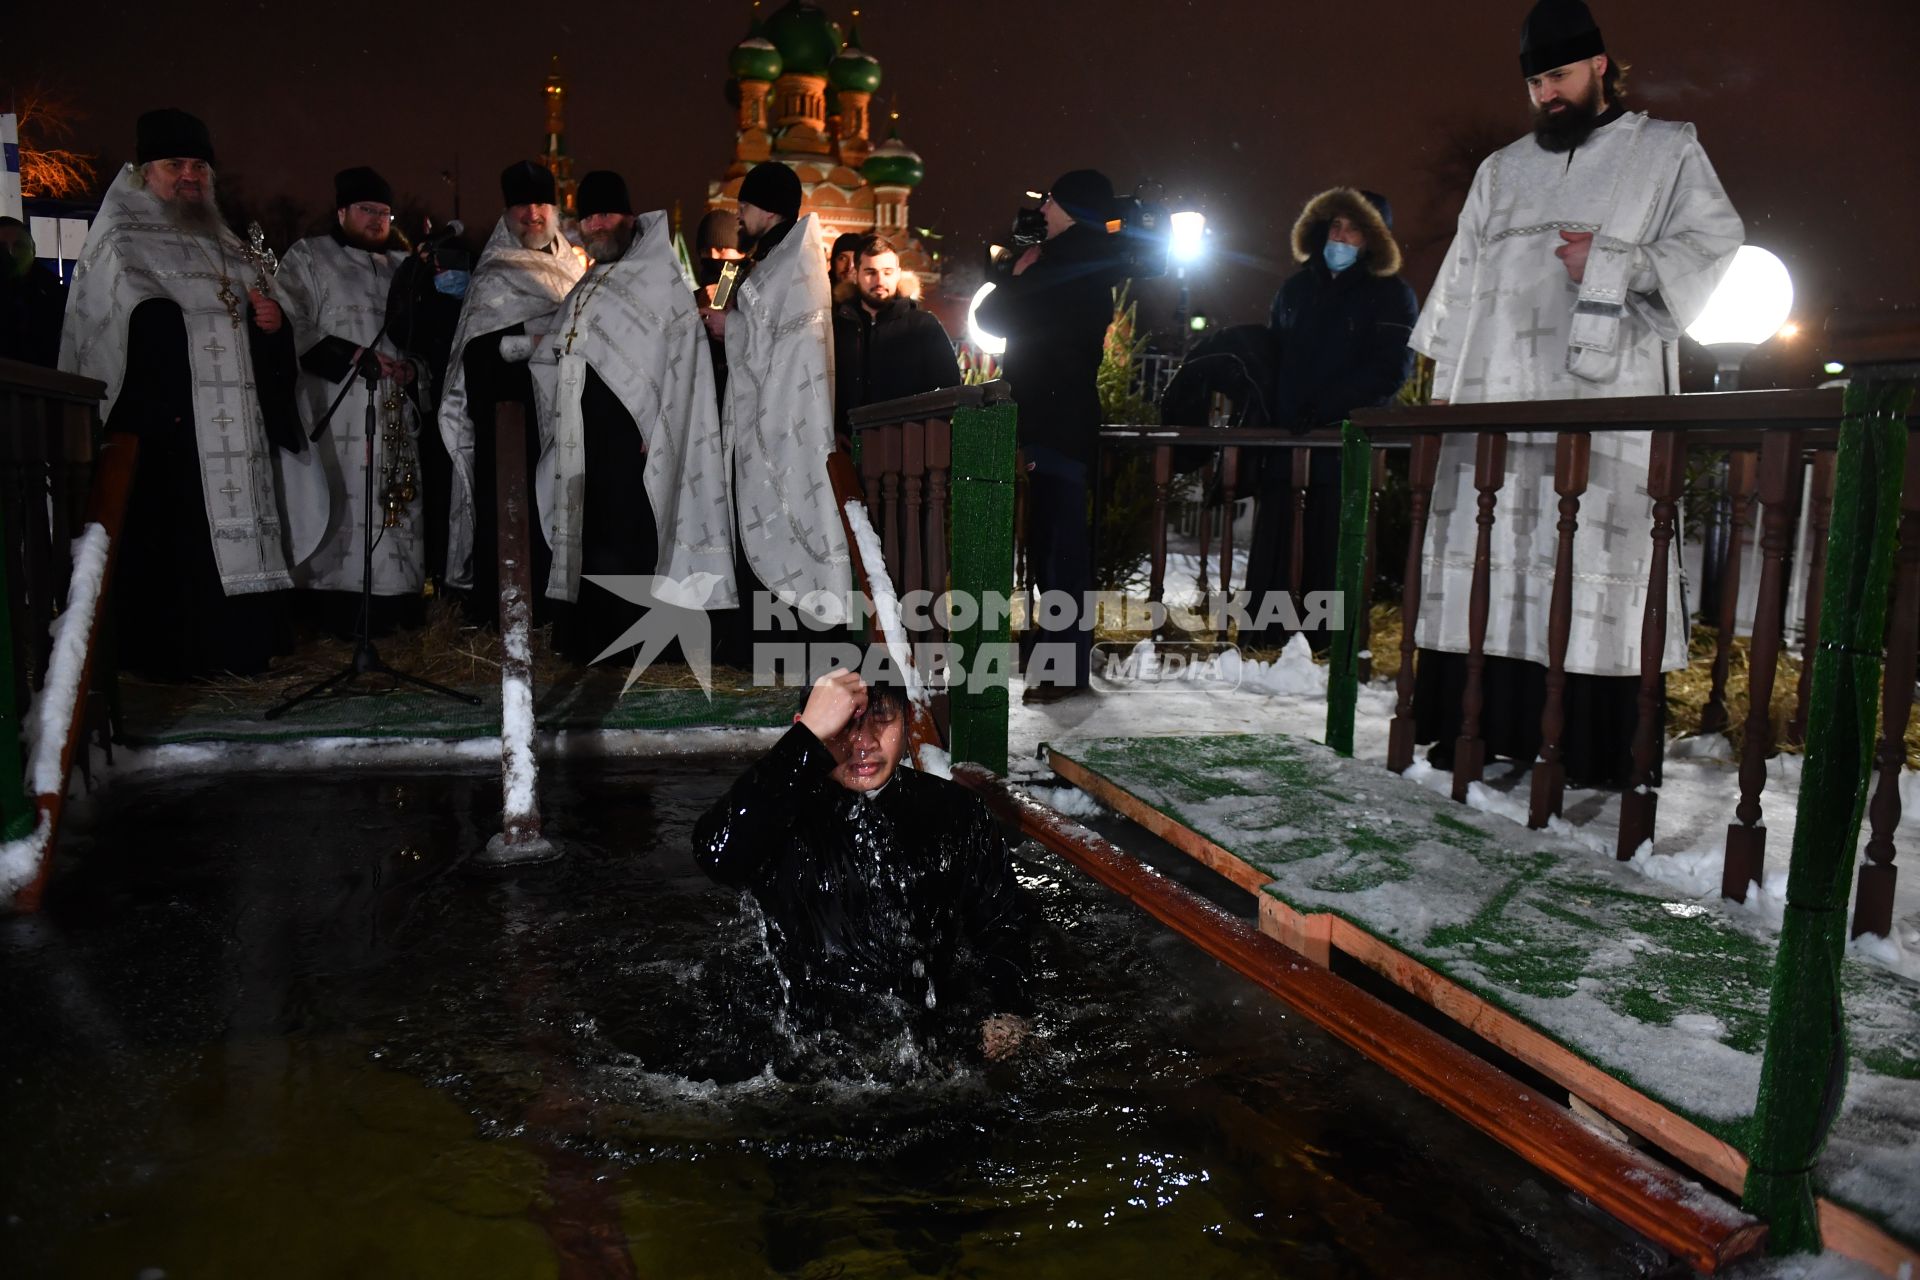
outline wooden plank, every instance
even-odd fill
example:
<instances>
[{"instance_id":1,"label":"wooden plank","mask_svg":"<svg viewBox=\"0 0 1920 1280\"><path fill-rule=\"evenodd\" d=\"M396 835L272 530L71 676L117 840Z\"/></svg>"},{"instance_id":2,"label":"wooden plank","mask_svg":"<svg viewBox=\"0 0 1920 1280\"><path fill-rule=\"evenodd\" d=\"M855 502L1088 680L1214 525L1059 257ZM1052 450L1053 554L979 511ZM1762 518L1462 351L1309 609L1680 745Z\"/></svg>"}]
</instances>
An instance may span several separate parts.
<instances>
[{"instance_id":1,"label":"wooden plank","mask_svg":"<svg viewBox=\"0 0 1920 1280\"><path fill-rule=\"evenodd\" d=\"M1103 839L1035 801L1010 792L1003 780L975 765L957 765L953 778L981 795L992 811L1296 1009L1332 1035L1699 1271L1712 1272L1756 1251L1765 1240L1765 1226L1721 1201L1698 1195L1694 1186L1661 1163L1599 1135L1560 1106L1517 1083L1499 1069L1143 865Z\"/></svg>"},{"instance_id":2,"label":"wooden plank","mask_svg":"<svg viewBox=\"0 0 1920 1280\"><path fill-rule=\"evenodd\" d=\"M1898 1241L1862 1215L1821 1197L1817 1201L1818 1219L1823 1246L1859 1262L1894 1280L1913 1280L1920 1275L1920 1250Z\"/></svg>"},{"instance_id":3,"label":"wooden plank","mask_svg":"<svg viewBox=\"0 0 1920 1280\"><path fill-rule=\"evenodd\" d=\"M1326 913L1301 913L1270 893L1260 893L1258 900L1260 931L1323 968L1330 965L1333 917Z\"/></svg>"},{"instance_id":4,"label":"wooden plank","mask_svg":"<svg viewBox=\"0 0 1920 1280\"><path fill-rule=\"evenodd\" d=\"M1692 1169L1736 1195L1743 1189L1747 1166L1747 1158L1734 1147L1679 1116L1661 1104L1617 1080L1541 1032L1340 917L1331 917L1330 945L1366 965L1398 987L1554 1081L1587 1104L1672 1155Z\"/></svg>"},{"instance_id":5,"label":"wooden plank","mask_svg":"<svg viewBox=\"0 0 1920 1280\"><path fill-rule=\"evenodd\" d=\"M1049 748L1048 759L1054 773L1181 850L1243 889L1259 894L1270 881L1271 877L1073 760Z\"/></svg>"}]
</instances>

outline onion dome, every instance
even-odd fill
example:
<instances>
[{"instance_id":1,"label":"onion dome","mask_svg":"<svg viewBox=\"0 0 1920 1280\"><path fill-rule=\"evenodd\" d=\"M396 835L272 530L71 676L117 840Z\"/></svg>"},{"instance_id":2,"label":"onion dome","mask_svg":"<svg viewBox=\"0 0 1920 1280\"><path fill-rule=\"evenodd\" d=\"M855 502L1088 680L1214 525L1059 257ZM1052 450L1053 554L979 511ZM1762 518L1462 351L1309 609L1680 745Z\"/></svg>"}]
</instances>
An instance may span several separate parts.
<instances>
[{"instance_id":1,"label":"onion dome","mask_svg":"<svg viewBox=\"0 0 1920 1280\"><path fill-rule=\"evenodd\" d=\"M762 35L756 23L755 31L732 49L729 59L729 70L736 79L771 82L777 79L783 70L782 56L776 46Z\"/></svg>"},{"instance_id":2,"label":"onion dome","mask_svg":"<svg viewBox=\"0 0 1920 1280\"><path fill-rule=\"evenodd\" d=\"M914 187L924 178L923 159L898 137L896 114L895 126L888 139L874 150L860 168L861 175L872 185Z\"/></svg>"},{"instance_id":3,"label":"onion dome","mask_svg":"<svg viewBox=\"0 0 1920 1280\"><path fill-rule=\"evenodd\" d=\"M879 62L859 47L859 34L856 22L845 45L833 59L829 67L829 80L834 90L871 94L878 90L883 74Z\"/></svg>"},{"instance_id":4,"label":"onion dome","mask_svg":"<svg viewBox=\"0 0 1920 1280\"><path fill-rule=\"evenodd\" d=\"M765 34L777 49L785 73L824 76L841 46L838 31L819 5L809 0L791 0L767 20Z\"/></svg>"}]
</instances>

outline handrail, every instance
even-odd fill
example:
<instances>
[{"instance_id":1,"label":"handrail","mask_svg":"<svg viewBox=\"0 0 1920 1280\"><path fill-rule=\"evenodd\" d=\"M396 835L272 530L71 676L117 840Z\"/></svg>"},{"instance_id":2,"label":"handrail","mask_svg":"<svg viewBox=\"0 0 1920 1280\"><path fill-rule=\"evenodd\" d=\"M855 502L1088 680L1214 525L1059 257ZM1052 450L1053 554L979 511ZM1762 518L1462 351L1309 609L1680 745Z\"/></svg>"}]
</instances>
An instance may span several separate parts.
<instances>
[{"instance_id":1,"label":"handrail","mask_svg":"<svg viewBox=\"0 0 1920 1280\"><path fill-rule=\"evenodd\" d=\"M0 391L16 390L30 392L42 397L95 405L104 400L107 390L104 382L19 361L0 359Z\"/></svg>"},{"instance_id":2,"label":"handrail","mask_svg":"<svg viewBox=\"0 0 1920 1280\"><path fill-rule=\"evenodd\" d=\"M848 423L856 430L930 418L951 417L954 411L967 408L981 408L1005 403L1013 399L1012 385L1002 378L987 383L947 388L855 408L848 413Z\"/></svg>"}]
</instances>

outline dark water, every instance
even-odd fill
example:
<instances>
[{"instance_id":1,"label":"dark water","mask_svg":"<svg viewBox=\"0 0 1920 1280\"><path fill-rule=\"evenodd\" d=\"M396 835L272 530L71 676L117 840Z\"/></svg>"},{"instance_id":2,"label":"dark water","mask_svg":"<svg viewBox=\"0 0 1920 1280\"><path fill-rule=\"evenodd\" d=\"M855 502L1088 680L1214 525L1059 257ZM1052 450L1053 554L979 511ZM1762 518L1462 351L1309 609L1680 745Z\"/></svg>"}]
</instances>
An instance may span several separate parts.
<instances>
[{"instance_id":1,"label":"dark water","mask_svg":"<svg viewBox=\"0 0 1920 1280\"><path fill-rule=\"evenodd\" d=\"M1530 1170L1047 854L1021 850L1022 875L1044 906L1038 1038L1017 1062L980 1070L884 1030L855 1056L824 1067L779 1034L778 997L750 911L697 873L687 833L738 764L683 761L553 768L542 779L549 828L570 850L564 862L506 879L474 876L461 864L494 827L497 781L460 775L193 777L121 782L78 823L42 917L0 923L0 1126L4 1275L93 1277L990 1276L1608 1276L1641 1274L1648 1259Z\"/></svg>"}]
</instances>

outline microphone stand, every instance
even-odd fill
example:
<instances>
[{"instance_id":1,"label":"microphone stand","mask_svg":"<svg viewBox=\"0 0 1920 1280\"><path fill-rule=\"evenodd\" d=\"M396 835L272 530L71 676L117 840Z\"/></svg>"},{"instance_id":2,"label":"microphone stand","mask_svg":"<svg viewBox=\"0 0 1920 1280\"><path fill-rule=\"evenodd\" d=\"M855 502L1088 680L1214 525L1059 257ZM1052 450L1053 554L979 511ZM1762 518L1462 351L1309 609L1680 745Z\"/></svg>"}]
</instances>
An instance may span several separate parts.
<instances>
[{"instance_id":1,"label":"microphone stand","mask_svg":"<svg viewBox=\"0 0 1920 1280\"><path fill-rule=\"evenodd\" d=\"M365 348L356 372L366 389L364 464L363 568L359 619L353 655L343 668L264 712L266 719L275 720L295 708L369 672L378 674L472 706L481 704L480 698L396 669L381 659L371 640L374 480L378 390L381 378L377 348L387 331L386 322ZM316 443L352 385L350 379L309 437Z\"/></svg>"}]
</instances>

